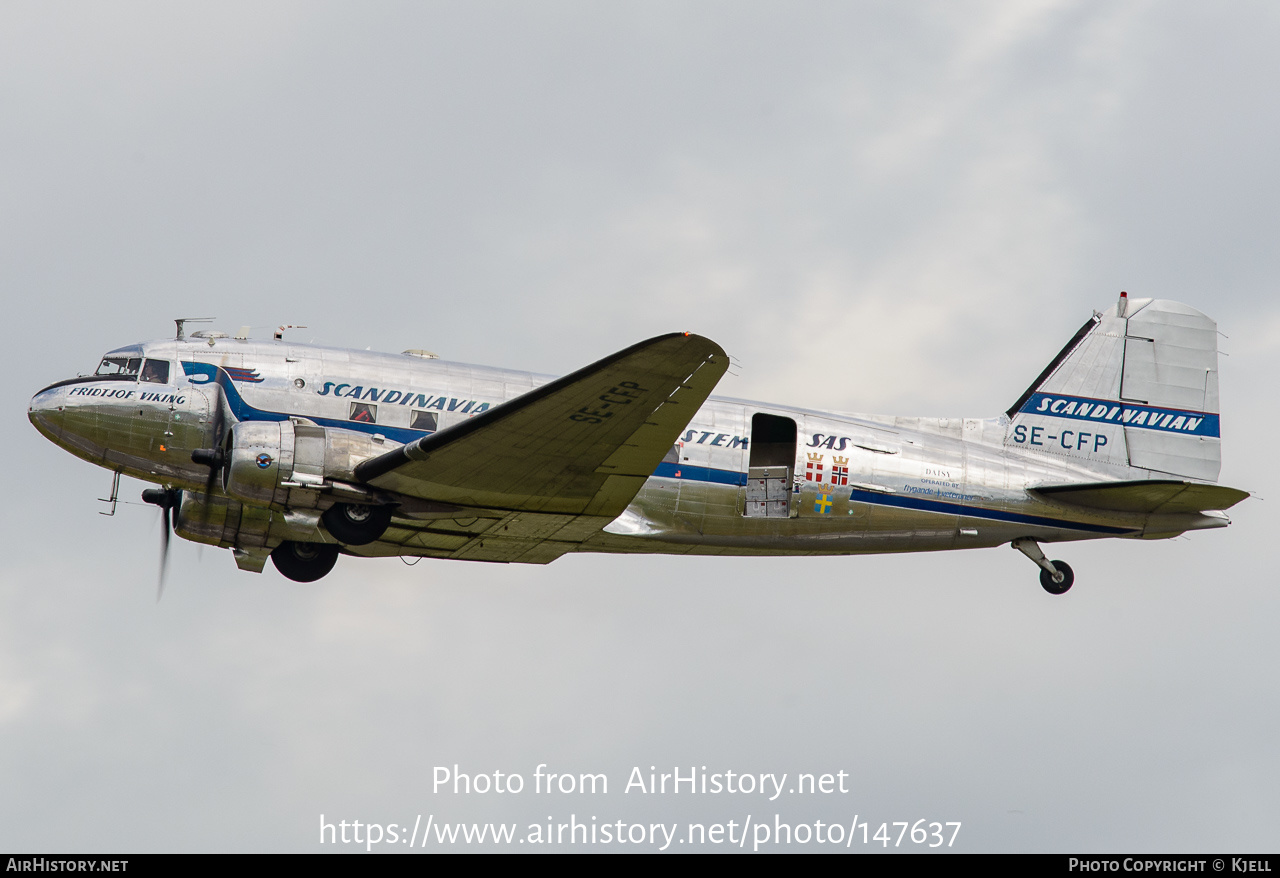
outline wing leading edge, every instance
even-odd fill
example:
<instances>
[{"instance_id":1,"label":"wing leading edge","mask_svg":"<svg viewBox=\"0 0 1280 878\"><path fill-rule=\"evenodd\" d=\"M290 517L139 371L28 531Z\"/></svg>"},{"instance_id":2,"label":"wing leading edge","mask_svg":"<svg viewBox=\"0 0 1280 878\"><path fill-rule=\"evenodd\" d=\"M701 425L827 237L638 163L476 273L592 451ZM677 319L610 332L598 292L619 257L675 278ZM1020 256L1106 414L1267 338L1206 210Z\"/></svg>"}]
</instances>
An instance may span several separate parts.
<instances>
[{"instance_id":1,"label":"wing leading edge","mask_svg":"<svg viewBox=\"0 0 1280 878\"><path fill-rule=\"evenodd\" d=\"M728 357L716 343L696 335L673 333L639 343L495 407L464 422L361 463L355 476L369 485L408 496L474 508L506 511L532 526L532 518L548 517L519 537L527 550L543 540L557 538L580 542L622 512L655 469L728 368ZM514 545L501 552L496 545L494 560L518 560L510 555L521 547ZM504 539L496 535L478 537L486 542ZM546 531L554 518L561 524Z\"/></svg>"}]
</instances>

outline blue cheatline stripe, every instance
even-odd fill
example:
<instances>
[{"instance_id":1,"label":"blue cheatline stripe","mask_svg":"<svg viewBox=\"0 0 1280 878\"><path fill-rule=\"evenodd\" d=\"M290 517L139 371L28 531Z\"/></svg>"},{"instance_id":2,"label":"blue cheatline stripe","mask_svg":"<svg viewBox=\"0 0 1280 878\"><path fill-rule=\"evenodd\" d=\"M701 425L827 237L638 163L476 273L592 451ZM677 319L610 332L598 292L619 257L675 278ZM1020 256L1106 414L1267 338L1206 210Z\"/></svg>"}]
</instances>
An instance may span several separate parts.
<instances>
[{"instance_id":1,"label":"blue cheatline stripe","mask_svg":"<svg viewBox=\"0 0 1280 878\"><path fill-rule=\"evenodd\" d=\"M747 482L747 474L741 472L675 463L664 462L659 464L653 475L656 477L675 478L716 483L734 486L745 486Z\"/></svg>"},{"instance_id":2,"label":"blue cheatline stripe","mask_svg":"<svg viewBox=\"0 0 1280 878\"><path fill-rule=\"evenodd\" d=\"M853 488L848 499L864 503L968 517L1116 535L1136 533L1139 529L1092 524L1005 511L907 496L890 495ZM663 462L654 472L655 477L675 478L744 487L747 482L747 473Z\"/></svg>"},{"instance_id":3,"label":"blue cheatline stripe","mask_svg":"<svg viewBox=\"0 0 1280 878\"><path fill-rule=\"evenodd\" d=\"M238 421L283 421L293 416L285 413L258 409L248 404L241 396L224 369L211 364L182 361L182 365L189 379L194 375L202 375L210 380L189 382L197 387L216 382L226 396L230 410ZM308 414L295 416L314 421L317 425L373 434L380 434L401 443L406 444L434 431L424 431L378 424L318 417Z\"/></svg>"},{"instance_id":4,"label":"blue cheatline stripe","mask_svg":"<svg viewBox=\"0 0 1280 878\"><path fill-rule=\"evenodd\" d=\"M849 497L850 501L968 517L1116 535L1136 533L1139 529L1083 523L967 505L906 496L890 495L853 488ZM747 473L663 462L654 472L655 477L675 478L744 487L747 482Z\"/></svg>"},{"instance_id":5,"label":"blue cheatline stripe","mask_svg":"<svg viewBox=\"0 0 1280 878\"><path fill-rule=\"evenodd\" d=\"M1136 403L1038 392L1033 394L1021 408L1018 413L1106 424L1113 424L1184 435L1220 437L1219 414L1159 407Z\"/></svg>"},{"instance_id":6,"label":"blue cheatline stripe","mask_svg":"<svg viewBox=\"0 0 1280 878\"><path fill-rule=\"evenodd\" d=\"M889 495L854 489L849 499L853 501L976 518L982 518L1009 522L1116 535L1136 533L1139 529L1090 524L966 505L905 496Z\"/></svg>"}]
</instances>

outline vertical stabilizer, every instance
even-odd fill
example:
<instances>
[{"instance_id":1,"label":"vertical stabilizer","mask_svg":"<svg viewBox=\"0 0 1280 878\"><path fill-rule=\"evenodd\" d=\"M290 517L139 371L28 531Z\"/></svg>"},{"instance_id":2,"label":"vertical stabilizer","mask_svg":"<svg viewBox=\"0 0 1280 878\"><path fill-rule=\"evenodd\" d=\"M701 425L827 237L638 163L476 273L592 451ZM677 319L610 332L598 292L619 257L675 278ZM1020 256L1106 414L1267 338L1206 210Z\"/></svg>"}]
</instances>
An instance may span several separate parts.
<instances>
[{"instance_id":1,"label":"vertical stabilizer","mask_svg":"<svg viewBox=\"0 0 1280 878\"><path fill-rule=\"evenodd\" d=\"M1088 462L1128 467L1208 481L1216 481L1220 467L1220 447L1216 323L1187 305L1165 300L1130 299L1123 293L1118 305L1092 318L1008 412L1011 422L1006 435L1006 446Z\"/></svg>"}]
</instances>

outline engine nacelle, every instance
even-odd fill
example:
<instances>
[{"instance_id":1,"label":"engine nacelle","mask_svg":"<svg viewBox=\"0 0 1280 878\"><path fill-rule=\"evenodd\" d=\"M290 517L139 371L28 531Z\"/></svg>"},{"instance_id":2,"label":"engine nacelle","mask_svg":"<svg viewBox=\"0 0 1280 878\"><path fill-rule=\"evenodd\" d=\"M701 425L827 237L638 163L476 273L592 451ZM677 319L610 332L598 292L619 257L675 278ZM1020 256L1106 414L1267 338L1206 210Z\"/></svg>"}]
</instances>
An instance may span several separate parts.
<instances>
[{"instance_id":1,"label":"engine nacelle","mask_svg":"<svg viewBox=\"0 0 1280 878\"><path fill-rule=\"evenodd\" d=\"M285 420L274 422L255 421L236 423L229 432L224 452L223 489L229 495L250 504L314 508L320 505L320 492L336 483L357 484L354 471L357 464L397 446L379 436Z\"/></svg>"},{"instance_id":2,"label":"engine nacelle","mask_svg":"<svg viewBox=\"0 0 1280 878\"><path fill-rule=\"evenodd\" d=\"M191 541L244 551L269 550L285 540L301 542L331 542L320 527L320 513L312 509L282 511L246 504L228 497L184 491L175 513L173 527L176 534Z\"/></svg>"}]
</instances>

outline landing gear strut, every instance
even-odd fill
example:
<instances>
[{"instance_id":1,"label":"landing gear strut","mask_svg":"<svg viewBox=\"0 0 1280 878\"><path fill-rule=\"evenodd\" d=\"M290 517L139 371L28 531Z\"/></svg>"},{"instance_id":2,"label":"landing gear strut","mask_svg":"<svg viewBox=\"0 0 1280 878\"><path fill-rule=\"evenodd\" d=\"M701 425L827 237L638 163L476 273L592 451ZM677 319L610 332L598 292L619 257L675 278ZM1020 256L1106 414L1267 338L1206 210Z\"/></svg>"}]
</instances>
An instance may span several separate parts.
<instances>
[{"instance_id":1,"label":"landing gear strut","mask_svg":"<svg viewBox=\"0 0 1280 878\"><path fill-rule=\"evenodd\" d=\"M1041 568L1040 581L1043 588L1050 594L1059 595L1069 590L1074 582L1074 574L1069 565L1059 560L1049 561L1040 549L1036 541L1028 538L1020 538L1012 541L1011 546L1022 552Z\"/></svg>"}]
</instances>

